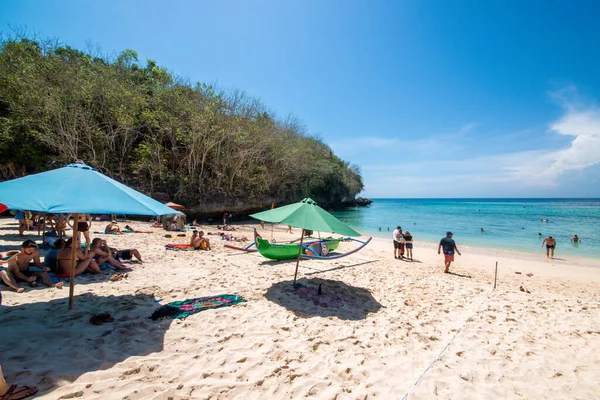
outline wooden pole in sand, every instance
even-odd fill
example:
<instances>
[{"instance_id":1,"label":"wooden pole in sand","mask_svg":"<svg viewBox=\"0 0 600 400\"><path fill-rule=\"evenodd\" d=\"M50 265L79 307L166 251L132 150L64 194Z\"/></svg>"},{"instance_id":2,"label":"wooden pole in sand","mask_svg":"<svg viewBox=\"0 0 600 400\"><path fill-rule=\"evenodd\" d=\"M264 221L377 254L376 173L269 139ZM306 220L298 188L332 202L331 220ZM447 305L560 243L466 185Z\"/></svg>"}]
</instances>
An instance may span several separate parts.
<instances>
[{"instance_id":1,"label":"wooden pole in sand","mask_svg":"<svg viewBox=\"0 0 600 400\"><path fill-rule=\"evenodd\" d=\"M497 275L498 266L498 262L496 262L495 273L494 285L494 289L496 289Z\"/></svg>"},{"instance_id":2,"label":"wooden pole in sand","mask_svg":"<svg viewBox=\"0 0 600 400\"><path fill-rule=\"evenodd\" d=\"M71 258L70 281L70 287L68 307L69 310L72 309L73 303L75 272L76 257L76 253L80 245L77 240L78 232L78 226L77 222L79 218L79 214L75 213L74 216L73 233L72 237L71 252Z\"/></svg>"},{"instance_id":3,"label":"wooden pole in sand","mask_svg":"<svg viewBox=\"0 0 600 400\"><path fill-rule=\"evenodd\" d=\"M296 267L295 272L293 285L294 284L295 286L296 282L297 274L299 266L300 258L302 250L303 239L304 235L304 229L302 229L302 232L300 241L298 254L297 259Z\"/></svg>"}]
</instances>

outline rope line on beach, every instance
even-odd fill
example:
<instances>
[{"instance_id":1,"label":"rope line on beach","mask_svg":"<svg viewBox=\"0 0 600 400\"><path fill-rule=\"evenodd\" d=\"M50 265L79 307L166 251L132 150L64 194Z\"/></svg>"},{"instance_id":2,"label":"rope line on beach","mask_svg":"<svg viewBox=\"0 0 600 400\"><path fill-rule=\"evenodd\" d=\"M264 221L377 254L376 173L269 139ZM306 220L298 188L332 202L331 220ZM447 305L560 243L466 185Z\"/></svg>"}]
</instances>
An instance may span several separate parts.
<instances>
[{"instance_id":1,"label":"rope line on beach","mask_svg":"<svg viewBox=\"0 0 600 400\"><path fill-rule=\"evenodd\" d=\"M408 390L406 394L402 398L402 400L407 400L411 387L416 387L428 372L441 357L460 332L465 328L468 323L476 314L480 312L481 306L490 299L495 290L493 288L489 295L478 305L473 313L467 318L462 326L457 330L453 336L424 371L415 382Z\"/></svg>"}]
</instances>

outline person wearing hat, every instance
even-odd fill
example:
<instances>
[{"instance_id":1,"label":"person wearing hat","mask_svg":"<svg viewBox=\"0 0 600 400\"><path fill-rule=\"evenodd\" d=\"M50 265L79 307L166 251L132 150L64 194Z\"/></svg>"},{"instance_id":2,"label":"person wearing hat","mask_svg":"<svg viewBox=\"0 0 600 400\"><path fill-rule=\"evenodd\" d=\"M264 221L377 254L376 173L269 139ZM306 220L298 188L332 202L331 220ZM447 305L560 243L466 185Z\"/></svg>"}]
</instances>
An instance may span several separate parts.
<instances>
[{"instance_id":1,"label":"person wearing hat","mask_svg":"<svg viewBox=\"0 0 600 400\"><path fill-rule=\"evenodd\" d=\"M116 221L117 220L112 220L106 227L104 233L107 234L120 234L122 233Z\"/></svg>"},{"instance_id":2,"label":"person wearing hat","mask_svg":"<svg viewBox=\"0 0 600 400\"><path fill-rule=\"evenodd\" d=\"M448 273L451 264L454 260L454 252L461 254L456 246L455 242L452 238L453 234L449 230L446 234L446 237L442 238L438 246L438 254L440 254L440 250L443 248L444 257L445 263L445 268L444 273Z\"/></svg>"}]
</instances>

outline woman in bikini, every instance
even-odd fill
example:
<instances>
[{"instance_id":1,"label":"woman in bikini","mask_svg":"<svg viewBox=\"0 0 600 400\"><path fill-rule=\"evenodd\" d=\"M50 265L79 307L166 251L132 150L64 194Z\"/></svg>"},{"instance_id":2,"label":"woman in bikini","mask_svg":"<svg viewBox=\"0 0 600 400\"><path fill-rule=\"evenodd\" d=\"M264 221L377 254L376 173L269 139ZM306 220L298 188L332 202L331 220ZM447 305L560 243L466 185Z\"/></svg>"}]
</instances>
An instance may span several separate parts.
<instances>
[{"instance_id":1,"label":"woman in bikini","mask_svg":"<svg viewBox=\"0 0 600 400\"><path fill-rule=\"evenodd\" d=\"M78 219L71 224L71 220L72 216L68 215L66 219L70 227L73 227L74 223L77 223L78 235L77 239L81 243L81 233L83 233L86 240L86 244L92 243L91 242L89 231L92 225L92 219L90 214L79 214Z\"/></svg>"},{"instance_id":2,"label":"woman in bikini","mask_svg":"<svg viewBox=\"0 0 600 400\"><path fill-rule=\"evenodd\" d=\"M98 265L94 259L89 256L90 243L87 243L85 250L83 252L79 249L76 250L76 255L75 276L79 275L85 272L97 274L101 273ZM70 276L71 264L71 249L73 245L73 239L69 238L65 244L65 248L57 252L58 265L56 277L65 278Z\"/></svg>"}]
</instances>

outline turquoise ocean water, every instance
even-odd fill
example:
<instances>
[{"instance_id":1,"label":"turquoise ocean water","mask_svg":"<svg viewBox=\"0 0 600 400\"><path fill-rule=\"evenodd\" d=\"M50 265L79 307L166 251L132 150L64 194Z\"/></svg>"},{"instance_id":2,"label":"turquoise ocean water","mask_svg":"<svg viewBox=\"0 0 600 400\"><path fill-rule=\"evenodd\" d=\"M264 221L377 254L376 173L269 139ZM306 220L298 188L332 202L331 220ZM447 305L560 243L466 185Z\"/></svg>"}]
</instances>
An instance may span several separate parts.
<instances>
[{"instance_id":1,"label":"turquoise ocean water","mask_svg":"<svg viewBox=\"0 0 600 400\"><path fill-rule=\"evenodd\" d=\"M363 234L391 239L392 232L398 224L413 235L417 247L418 240L437 243L448 230L452 231L458 247L462 245L491 248L501 248L514 251L542 254L541 241L549 235L557 239L556 257L565 256L600 259L600 199L375 199L369 207L354 207L332 213ZM578 246L569 241L576 233L582 241ZM547 224L539 219L548 219Z\"/></svg>"}]
</instances>

